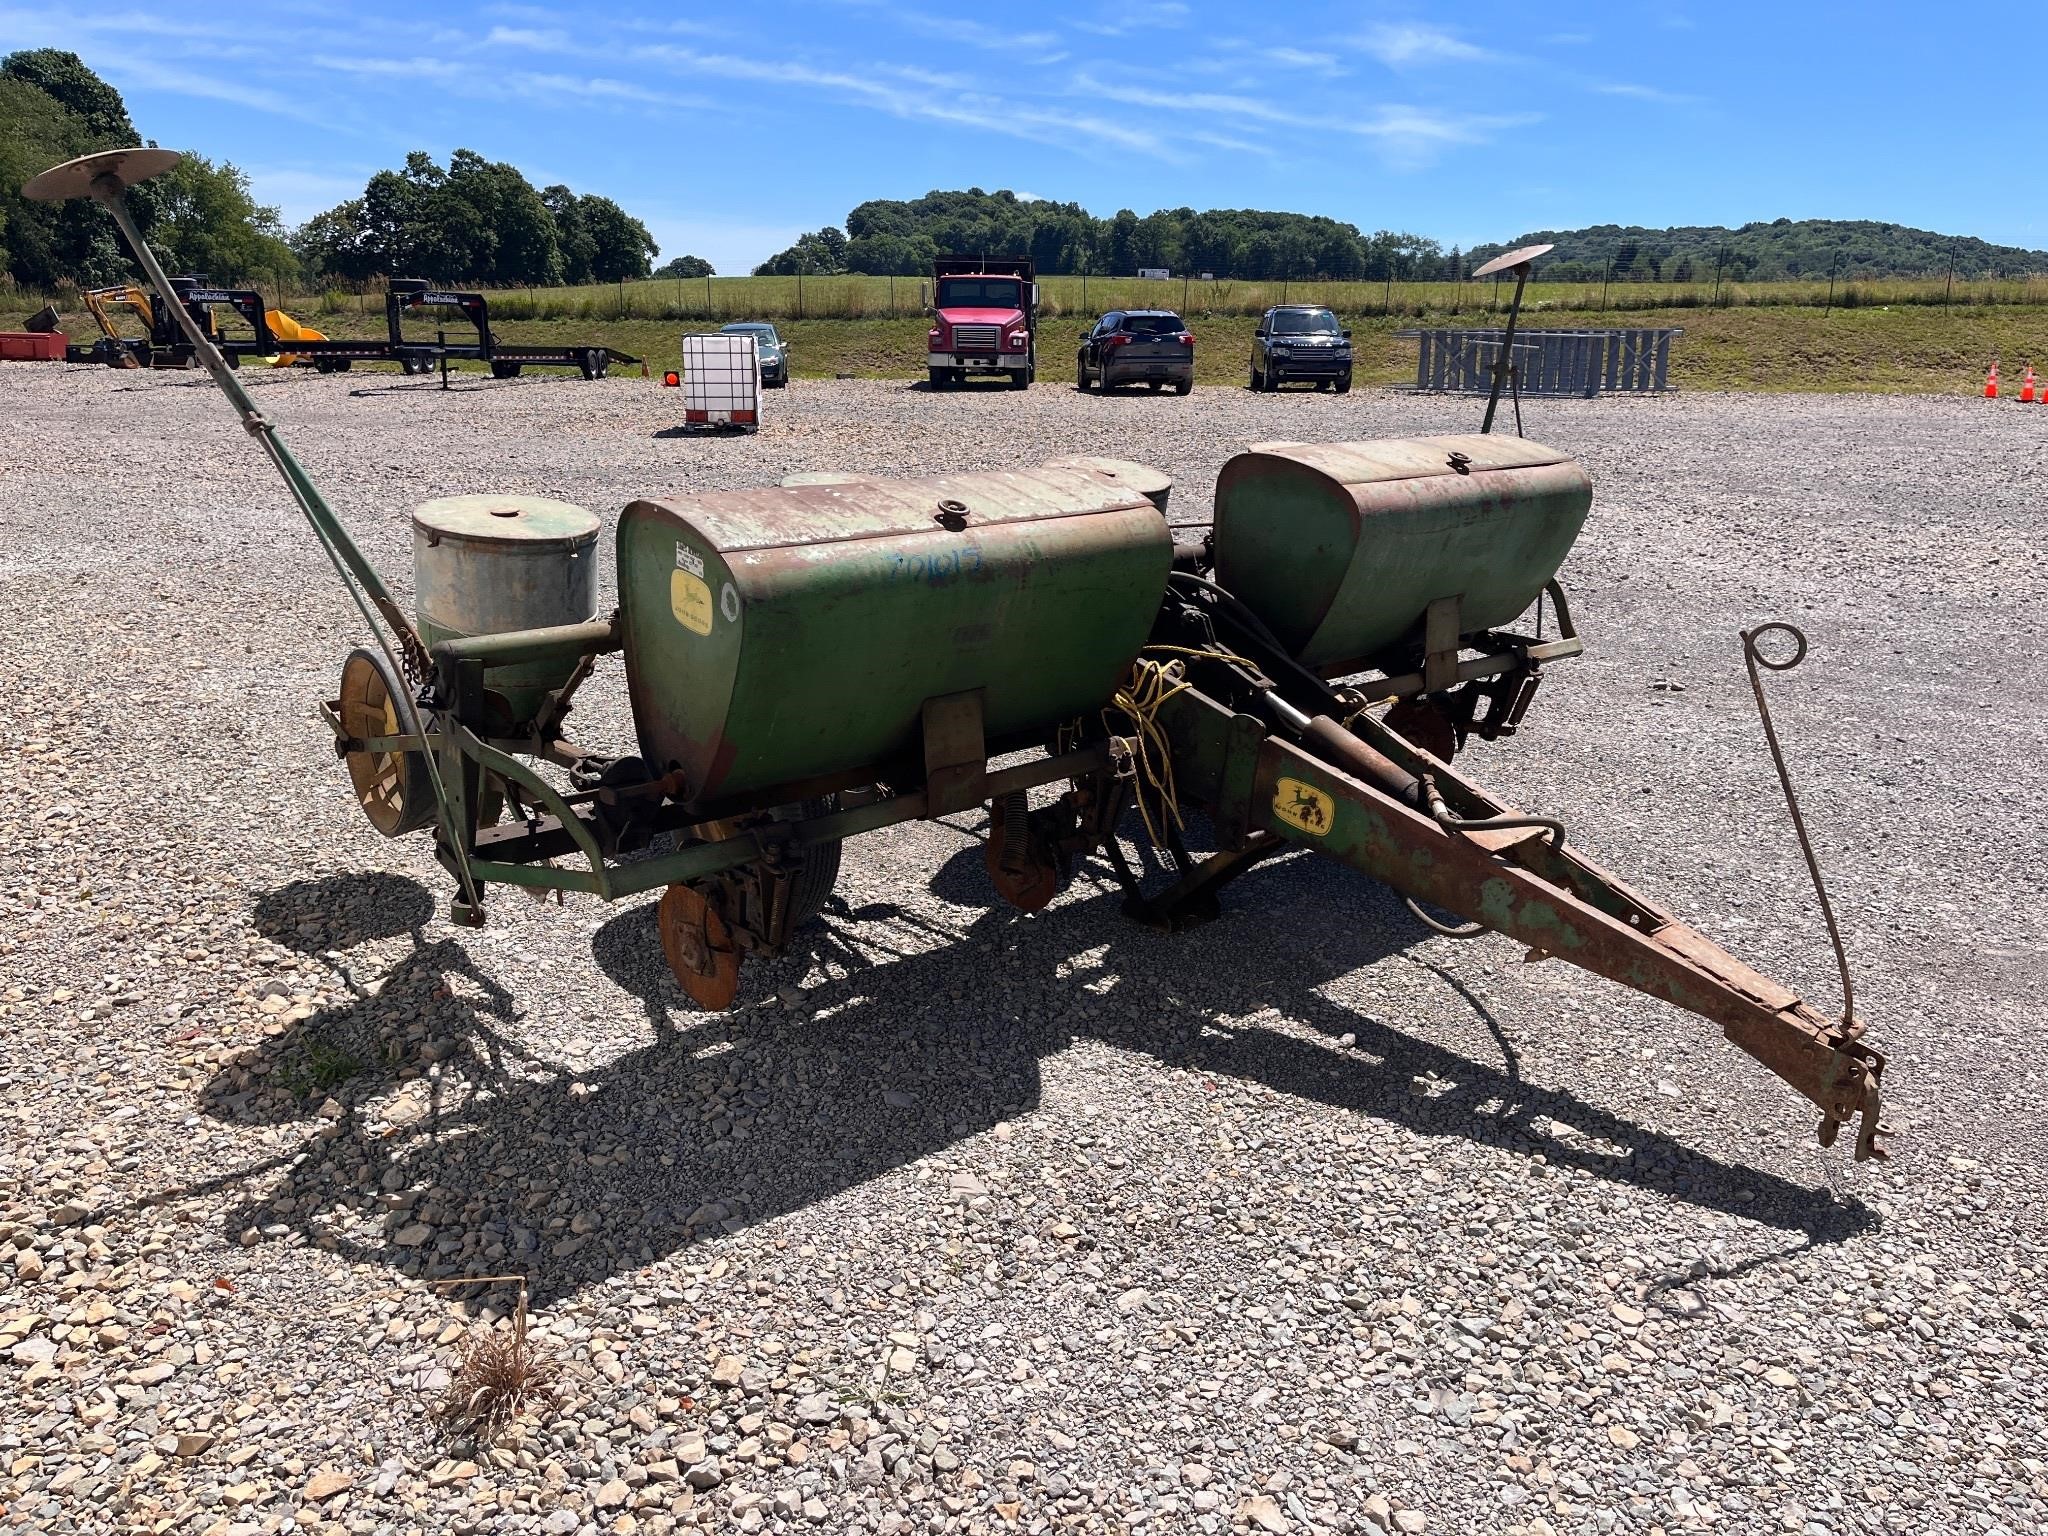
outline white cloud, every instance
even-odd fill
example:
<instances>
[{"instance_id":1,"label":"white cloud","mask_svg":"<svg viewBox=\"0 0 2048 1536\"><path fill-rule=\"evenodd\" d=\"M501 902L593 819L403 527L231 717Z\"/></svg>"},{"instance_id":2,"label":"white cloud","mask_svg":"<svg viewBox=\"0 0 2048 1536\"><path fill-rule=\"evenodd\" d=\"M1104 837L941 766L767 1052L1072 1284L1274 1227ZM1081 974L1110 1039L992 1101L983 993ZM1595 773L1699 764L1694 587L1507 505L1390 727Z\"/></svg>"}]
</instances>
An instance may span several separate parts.
<instances>
[{"instance_id":1,"label":"white cloud","mask_svg":"<svg viewBox=\"0 0 2048 1536\"><path fill-rule=\"evenodd\" d=\"M560 29L493 26L482 41L487 46L517 47L546 52L572 52L569 36Z\"/></svg>"},{"instance_id":2,"label":"white cloud","mask_svg":"<svg viewBox=\"0 0 2048 1536\"><path fill-rule=\"evenodd\" d=\"M891 9L886 14L906 30L928 37L988 50L1003 51L1037 50L1051 47L1058 42L1056 34L1044 31L1010 32L967 17L932 15L921 12Z\"/></svg>"},{"instance_id":3,"label":"white cloud","mask_svg":"<svg viewBox=\"0 0 2048 1536\"><path fill-rule=\"evenodd\" d=\"M836 95L842 102L875 110L903 119L941 122L1068 148L1114 148L1172 160L1177 156L1158 134L1144 128L1091 115L1043 110L995 95L967 90L956 91L949 100L929 87L910 89L880 77L888 70L862 76L794 61L713 54L660 45L636 50L641 56L702 77L750 79L790 86L811 86Z\"/></svg>"},{"instance_id":4,"label":"white cloud","mask_svg":"<svg viewBox=\"0 0 2048 1536\"><path fill-rule=\"evenodd\" d=\"M1119 85L1083 75L1075 84L1081 94L1148 108L1236 118L1252 126L1267 125L1351 134L1376 141L1392 163L1405 168L1424 163L1436 149L1487 142L1499 130L1535 119L1461 114L1453 116L1413 105L1388 104L1366 107L1353 106L1340 118L1281 108L1261 96L1213 92L1169 92Z\"/></svg>"},{"instance_id":5,"label":"white cloud","mask_svg":"<svg viewBox=\"0 0 2048 1536\"><path fill-rule=\"evenodd\" d=\"M1492 53L1439 28L1417 23L1380 24L1356 39L1358 46L1390 67L1398 68L1415 64L1486 61L1496 57Z\"/></svg>"},{"instance_id":6,"label":"white cloud","mask_svg":"<svg viewBox=\"0 0 2048 1536\"><path fill-rule=\"evenodd\" d=\"M238 75L225 78L148 59L95 49L93 63L118 85L135 85L200 99L220 101L260 112L335 129L344 127L303 99L250 84Z\"/></svg>"},{"instance_id":7,"label":"white cloud","mask_svg":"<svg viewBox=\"0 0 2048 1536\"><path fill-rule=\"evenodd\" d=\"M1313 52L1291 47L1277 47L1263 50L1263 57L1275 63L1312 72L1331 79L1348 73L1330 52Z\"/></svg>"},{"instance_id":8,"label":"white cloud","mask_svg":"<svg viewBox=\"0 0 2048 1536\"><path fill-rule=\"evenodd\" d=\"M361 77L393 79L423 79L451 81L465 74L465 66L453 61L426 57L388 58L317 54L305 61L313 67Z\"/></svg>"},{"instance_id":9,"label":"white cloud","mask_svg":"<svg viewBox=\"0 0 2048 1536\"><path fill-rule=\"evenodd\" d=\"M467 83L475 94L497 93L505 86L535 94L546 94L569 101L587 103L597 99L672 109L710 107L708 100L605 77L531 72L517 72L500 77L479 74Z\"/></svg>"},{"instance_id":10,"label":"white cloud","mask_svg":"<svg viewBox=\"0 0 2048 1536\"><path fill-rule=\"evenodd\" d=\"M1076 82L1076 92L1092 98L1105 99L1142 107L1238 117L1261 122L1298 127L1323 127L1321 120L1285 110L1260 97L1218 92L1170 92L1114 83L1083 74Z\"/></svg>"},{"instance_id":11,"label":"white cloud","mask_svg":"<svg viewBox=\"0 0 2048 1536\"><path fill-rule=\"evenodd\" d=\"M1596 93L1635 99L1662 104L1680 105L1694 103L1698 98L1688 95L1671 92L1655 87L1633 83L1597 83L1589 87Z\"/></svg>"},{"instance_id":12,"label":"white cloud","mask_svg":"<svg viewBox=\"0 0 2048 1536\"><path fill-rule=\"evenodd\" d=\"M1176 28L1184 24L1188 15L1188 6L1176 0L1128 0L1101 13L1101 19L1071 23L1079 30L1102 36L1124 36L1151 30L1164 30Z\"/></svg>"}]
</instances>

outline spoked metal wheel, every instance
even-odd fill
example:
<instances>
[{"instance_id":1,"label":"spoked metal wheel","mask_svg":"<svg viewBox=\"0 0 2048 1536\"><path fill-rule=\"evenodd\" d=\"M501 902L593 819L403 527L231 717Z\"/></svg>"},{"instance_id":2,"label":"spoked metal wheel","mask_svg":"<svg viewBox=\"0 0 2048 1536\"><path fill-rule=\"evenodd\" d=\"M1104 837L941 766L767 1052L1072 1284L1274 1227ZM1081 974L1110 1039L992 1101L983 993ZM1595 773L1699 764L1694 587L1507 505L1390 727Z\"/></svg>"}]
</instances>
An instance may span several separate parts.
<instances>
[{"instance_id":1,"label":"spoked metal wheel","mask_svg":"<svg viewBox=\"0 0 2048 1536\"><path fill-rule=\"evenodd\" d=\"M345 752L344 760L359 804L374 828L387 837L397 837L433 822L436 809L424 753L417 751L381 751L364 748ZM343 668L337 712L346 736L358 740L399 735L407 728L397 700L401 686L380 651L357 647L348 657Z\"/></svg>"}]
</instances>

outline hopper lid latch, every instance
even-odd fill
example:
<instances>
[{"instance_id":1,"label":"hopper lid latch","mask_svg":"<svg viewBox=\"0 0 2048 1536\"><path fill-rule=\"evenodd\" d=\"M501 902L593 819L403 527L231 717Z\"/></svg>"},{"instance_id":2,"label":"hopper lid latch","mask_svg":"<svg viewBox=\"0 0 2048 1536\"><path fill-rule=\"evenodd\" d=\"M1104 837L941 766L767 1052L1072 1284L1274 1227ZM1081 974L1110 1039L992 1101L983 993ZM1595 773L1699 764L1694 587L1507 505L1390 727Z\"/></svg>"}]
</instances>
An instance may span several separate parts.
<instances>
[{"instance_id":1,"label":"hopper lid latch","mask_svg":"<svg viewBox=\"0 0 2048 1536\"><path fill-rule=\"evenodd\" d=\"M967 521L967 508L965 504L957 500L949 498L939 502L934 521L949 531L959 531L965 528Z\"/></svg>"}]
</instances>

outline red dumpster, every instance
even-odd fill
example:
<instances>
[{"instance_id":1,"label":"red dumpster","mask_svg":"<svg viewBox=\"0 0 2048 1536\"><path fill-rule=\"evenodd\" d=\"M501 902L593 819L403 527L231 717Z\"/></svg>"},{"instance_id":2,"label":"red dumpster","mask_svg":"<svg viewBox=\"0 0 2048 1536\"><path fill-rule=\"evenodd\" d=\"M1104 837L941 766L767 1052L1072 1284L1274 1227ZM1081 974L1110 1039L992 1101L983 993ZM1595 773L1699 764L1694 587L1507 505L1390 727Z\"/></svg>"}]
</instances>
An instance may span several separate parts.
<instances>
[{"instance_id":1,"label":"red dumpster","mask_svg":"<svg viewBox=\"0 0 2048 1536\"><path fill-rule=\"evenodd\" d=\"M0 360L13 361L63 361L66 355L66 338L62 332L22 332L0 332Z\"/></svg>"}]
</instances>

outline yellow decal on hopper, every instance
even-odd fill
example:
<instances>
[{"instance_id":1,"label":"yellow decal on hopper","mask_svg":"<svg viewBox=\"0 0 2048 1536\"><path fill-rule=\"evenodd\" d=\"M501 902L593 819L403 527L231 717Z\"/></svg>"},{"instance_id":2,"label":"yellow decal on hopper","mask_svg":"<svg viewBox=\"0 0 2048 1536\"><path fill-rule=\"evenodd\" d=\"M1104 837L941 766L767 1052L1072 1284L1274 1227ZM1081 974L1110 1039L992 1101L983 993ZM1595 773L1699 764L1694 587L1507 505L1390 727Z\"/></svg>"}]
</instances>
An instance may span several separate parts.
<instances>
[{"instance_id":1,"label":"yellow decal on hopper","mask_svg":"<svg viewBox=\"0 0 2048 1536\"><path fill-rule=\"evenodd\" d=\"M701 578L679 568L671 573L671 606L676 620L685 628L701 636L709 636L713 623L713 602L709 588Z\"/></svg>"}]
</instances>

